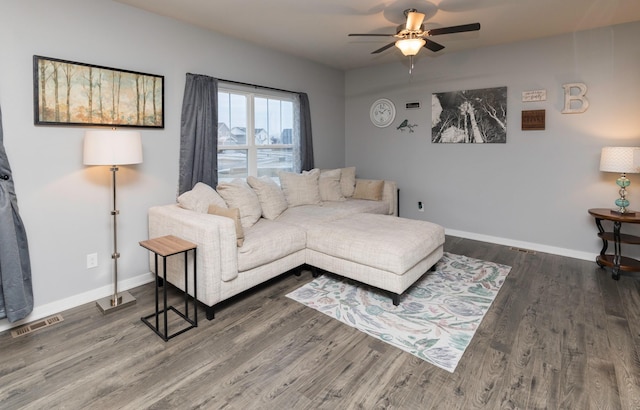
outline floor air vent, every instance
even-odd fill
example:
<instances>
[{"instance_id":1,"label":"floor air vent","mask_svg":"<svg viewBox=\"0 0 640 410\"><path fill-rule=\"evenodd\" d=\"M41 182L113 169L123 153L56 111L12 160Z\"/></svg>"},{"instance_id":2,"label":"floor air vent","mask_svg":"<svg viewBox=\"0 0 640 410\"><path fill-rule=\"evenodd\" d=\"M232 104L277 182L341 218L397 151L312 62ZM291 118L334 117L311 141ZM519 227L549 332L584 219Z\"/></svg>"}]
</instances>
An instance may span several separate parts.
<instances>
[{"instance_id":1,"label":"floor air vent","mask_svg":"<svg viewBox=\"0 0 640 410\"><path fill-rule=\"evenodd\" d=\"M536 251L528 249L515 247L511 247L510 249L516 251L529 254L535 255L536 253Z\"/></svg>"},{"instance_id":2,"label":"floor air vent","mask_svg":"<svg viewBox=\"0 0 640 410\"><path fill-rule=\"evenodd\" d=\"M37 330L54 325L63 321L63 317L59 314L54 316L34 322L28 324L17 328L11 331L12 337L15 338L31 333L35 332Z\"/></svg>"}]
</instances>

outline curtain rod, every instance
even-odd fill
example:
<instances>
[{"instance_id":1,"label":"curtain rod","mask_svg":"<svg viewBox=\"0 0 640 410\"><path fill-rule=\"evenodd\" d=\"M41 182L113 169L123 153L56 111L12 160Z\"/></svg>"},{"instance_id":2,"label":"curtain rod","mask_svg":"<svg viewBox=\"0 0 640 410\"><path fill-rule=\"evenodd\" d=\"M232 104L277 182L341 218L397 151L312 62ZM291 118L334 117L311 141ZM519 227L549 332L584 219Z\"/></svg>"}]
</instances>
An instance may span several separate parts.
<instances>
[{"instance_id":1,"label":"curtain rod","mask_svg":"<svg viewBox=\"0 0 640 410\"><path fill-rule=\"evenodd\" d=\"M211 78L216 78L217 81L222 82L240 85L257 88L259 88L276 91L289 93L300 94L302 94L300 92L283 89L259 85L243 82L231 80L222 79L214 77ZM193 75L197 75L199 74L187 73Z\"/></svg>"},{"instance_id":2,"label":"curtain rod","mask_svg":"<svg viewBox=\"0 0 640 410\"><path fill-rule=\"evenodd\" d=\"M300 94L299 92L293 91L277 88L271 87L252 84L243 82L235 81L231 80L221 79L216 79L220 82L228 83L258 88L276 91L283 92L298 94Z\"/></svg>"}]
</instances>

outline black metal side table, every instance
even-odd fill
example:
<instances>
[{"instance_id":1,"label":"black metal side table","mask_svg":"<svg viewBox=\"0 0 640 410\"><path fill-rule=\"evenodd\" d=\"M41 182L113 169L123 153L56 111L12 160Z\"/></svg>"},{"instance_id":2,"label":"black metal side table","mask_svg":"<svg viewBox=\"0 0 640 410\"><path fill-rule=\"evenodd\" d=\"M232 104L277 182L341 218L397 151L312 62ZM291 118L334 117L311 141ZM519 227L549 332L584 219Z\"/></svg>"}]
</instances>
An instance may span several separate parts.
<instances>
[{"instance_id":1,"label":"black metal side table","mask_svg":"<svg viewBox=\"0 0 640 410\"><path fill-rule=\"evenodd\" d=\"M155 288L155 313L149 315L141 318L142 322L149 326L152 330L166 342L170 339L191 329L197 326L197 269L196 265L197 256L196 251L197 245L174 236L170 235L138 242L142 246L155 254L155 271L156 275ZM166 267L167 257L179 254L184 252L184 263L185 267L184 278L185 287L184 292L184 314L172 306L167 306L167 294ZM193 250L193 319L189 316L188 269L187 258L189 250ZM173 333L169 335L167 313L171 310L191 325ZM158 258L160 255L163 259L163 310L159 308L159 286ZM160 314L163 314L163 332L161 332L159 324ZM155 326L148 320L155 316Z\"/></svg>"}]
</instances>

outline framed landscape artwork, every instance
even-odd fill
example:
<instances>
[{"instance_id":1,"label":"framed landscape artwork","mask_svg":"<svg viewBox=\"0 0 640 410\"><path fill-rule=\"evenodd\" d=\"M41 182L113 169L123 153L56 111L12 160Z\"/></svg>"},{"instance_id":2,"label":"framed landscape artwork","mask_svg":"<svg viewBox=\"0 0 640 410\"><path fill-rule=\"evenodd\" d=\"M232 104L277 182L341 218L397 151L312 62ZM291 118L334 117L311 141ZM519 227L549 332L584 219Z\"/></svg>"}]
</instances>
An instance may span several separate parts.
<instances>
[{"instance_id":1,"label":"framed landscape artwork","mask_svg":"<svg viewBox=\"0 0 640 410\"><path fill-rule=\"evenodd\" d=\"M506 143L507 109L507 87L491 88L439 93L432 94L432 143Z\"/></svg>"},{"instance_id":2,"label":"framed landscape artwork","mask_svg":"<svg viewBox=\"0 0 640 410\"><path fill-rule=\"evenodd\" d=\"M33 55L34 96L34 124L39 125L71 125L158 128L164 128L164 76L154 75Z\"/></svg>"}]
</instances>

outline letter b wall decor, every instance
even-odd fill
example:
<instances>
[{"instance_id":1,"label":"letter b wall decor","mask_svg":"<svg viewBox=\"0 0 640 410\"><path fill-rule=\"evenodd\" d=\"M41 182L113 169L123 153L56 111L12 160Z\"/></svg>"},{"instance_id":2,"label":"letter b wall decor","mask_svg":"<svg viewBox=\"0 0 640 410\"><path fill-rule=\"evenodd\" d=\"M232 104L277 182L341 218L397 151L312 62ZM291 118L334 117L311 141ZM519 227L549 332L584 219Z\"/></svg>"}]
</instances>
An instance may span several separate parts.
<instances>
[{"instance_id":1,"label":"letter b wall decor","mask_svg":"<svg viewBox=\"0 0 640 410\"><path fill-rule=\"evenodd\" d=\"M585 83L569 83L563 85L565 97L564 109L562 111L563 114L572 114L583 113L589 108L589 102L587 98L586 99L587 87ZM578 89L577 93L572 93L572 89Z\"/></svg>"}]
</instances>

